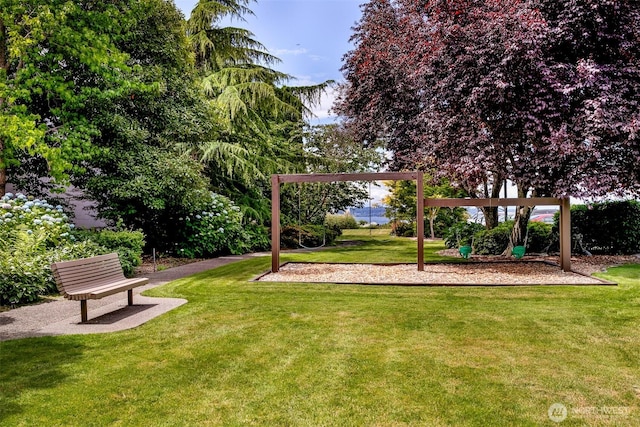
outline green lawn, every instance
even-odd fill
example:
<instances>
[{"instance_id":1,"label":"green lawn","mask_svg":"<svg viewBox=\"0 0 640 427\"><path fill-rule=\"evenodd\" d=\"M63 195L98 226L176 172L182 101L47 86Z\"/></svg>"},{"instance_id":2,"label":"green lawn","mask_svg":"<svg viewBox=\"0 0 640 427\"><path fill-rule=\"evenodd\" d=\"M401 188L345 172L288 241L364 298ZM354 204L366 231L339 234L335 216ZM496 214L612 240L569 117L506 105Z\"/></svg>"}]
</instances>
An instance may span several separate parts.
<instances>
[{"instance_id":1,"label":"green lawn","mask_svg":"<svg viewBox=\"0 0 640 427\"><path fill-rule=\"evenodd\" d=\"M269 257L232 264L155 288L148 294L188 298L189 303L136 329L113 334L26 339L0 343L0 425L63 426L153 426L248 425L271 426L401 426L486 426L555 425L546 414L551 404L561 403L568 408L568 418L559 425L640 425L640 264L615 268L601 276L620 283L618 287L569 287L446 288L260 283L247 281L271 266ZM415 241L375 235L370 240L368 232L344 237L368 241L361 246L283 256L283 261L415 262ZM426 243L427 259L437 259L438 243Z\"/></svg>"}]
</instances>

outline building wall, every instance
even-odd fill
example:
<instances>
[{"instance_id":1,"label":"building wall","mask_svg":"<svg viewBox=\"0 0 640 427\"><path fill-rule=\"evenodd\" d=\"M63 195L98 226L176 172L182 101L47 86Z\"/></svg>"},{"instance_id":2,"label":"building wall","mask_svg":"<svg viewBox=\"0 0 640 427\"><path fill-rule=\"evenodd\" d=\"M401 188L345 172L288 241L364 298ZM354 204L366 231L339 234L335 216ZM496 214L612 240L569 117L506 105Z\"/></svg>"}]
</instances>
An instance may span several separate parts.
<instances>
[{"instance_id":1,"label":"building wall","mask_svg":"<svg viewBox=\"0 0 640 427\"><path fill-rule=\"evenodd\" d=\"M74 215L71 221L79 228L87 229L107 227L107 223L97 217L97 212L95 209L95 204L93 201L82 199L82 191L75 187L70 186L65 193L56 195L57 198L62 198L66 200L72 212L66 212ZM12 185L8 183L6 191L9 192L16 193Z\"/></svg>"}]
</instances>

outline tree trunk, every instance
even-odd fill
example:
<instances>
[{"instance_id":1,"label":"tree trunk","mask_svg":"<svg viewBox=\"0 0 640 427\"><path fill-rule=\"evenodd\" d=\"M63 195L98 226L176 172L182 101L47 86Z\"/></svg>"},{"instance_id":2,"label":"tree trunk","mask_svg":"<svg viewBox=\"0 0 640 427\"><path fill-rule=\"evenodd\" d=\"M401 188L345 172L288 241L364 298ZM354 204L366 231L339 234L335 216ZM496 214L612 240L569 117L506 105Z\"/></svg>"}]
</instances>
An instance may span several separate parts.
<instances>
[{"instance_id":1,"label":"tree trunk","mask_svg":"<svg viewBox=\"0 0 640 427\"><path fill-rule=\"evenodd\" d=\"M499 222L498 207L482 207L481 209L483 213L485 220L485 225L487 230L493 229L497 226Z\"/></svg>"},{"instance_id":2,"label":"tree trunk","mask_svg":"<svg viewBox=\"0 0 640 427\"><path fill-rule=\"evenodd\" d=\"M498 207L489 206L491 207L481 207L485 220L485 225L487 230L493 229L499 224L499 220ZM490 193L489 191L488 184L485 180L484 197L487 198L487 197L494 198L499 198L503 180L497 175L494 175L493 180L493 184Z\"/></svg>"},{"instance_id":3,"label":"tree trunk","mask_svg":"<svg viewBox=\"0 0 640 427\"><path fill-rule=\"evenodd\" d=\"M434 218L430 218L429 220L430 226L431 239L435 239L434 224Z\"/></svg>"},{"instance_id":4,"label":"tree trunk","mask_svg":"<svg viewBox=\"0 0 640 427\"><path fill-rule=\"evenodd\" d=\"M508 246L504 253L505 256L510 256L512 251L515 246L525 246L525 241L527 234L528 223L532 212L535 206L517 206L515 211L514 224L513 228L511 232L510 241ZM527 197L527 190L523 189L518 185L518 197L521 198ZM535 197L535 190L532 196Z\"/></svg>"},{"instance_id":5,"label":"tree trunk","mask_svg":"<svg viewBox=\"0 0 640 427\"><path fill-rule=\"evenodd\" d=\"M429 212L428 216L430 228L431 239L435 239L435 235L434 222L437 217L438 212L440 208L438 207L431 207L430 209L429 207Z\"/></svg>"}]
</instances>

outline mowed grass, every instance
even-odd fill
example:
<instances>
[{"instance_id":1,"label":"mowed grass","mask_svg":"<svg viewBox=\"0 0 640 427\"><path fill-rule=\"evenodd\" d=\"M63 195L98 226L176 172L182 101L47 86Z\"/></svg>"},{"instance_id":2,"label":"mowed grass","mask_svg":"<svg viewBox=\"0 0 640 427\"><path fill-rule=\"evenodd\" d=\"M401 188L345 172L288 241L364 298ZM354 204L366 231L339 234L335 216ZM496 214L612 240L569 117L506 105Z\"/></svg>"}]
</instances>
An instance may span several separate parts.
<instances>
[{"instance_id":1,"label":"mowed grass","mask_svg":"<svg viewBox=\"0 0 640 427\"><path fill-rule=\"evenodd\" d=\"M640 265L618 267L601 276L620 284L616 287L571 287L445 288L267 283L248 280L271 267L269 256L224 266L153 289L149 295L187 298L189 303L134 330L102 335L35 338L0 343L0 425L15 426L163 426L227 425L290 426L520 426L557 425L548 418L548 408L556 402L565 405L569 414L561 426L594 425L640 426ZM364 240L365 244L303 254L284 254L282 261L379 262L416 262L415 241L367 234L344 236ZM437 259L438 243L428 242L425 249L428 259Z\"/></svg>"}]
</instances>

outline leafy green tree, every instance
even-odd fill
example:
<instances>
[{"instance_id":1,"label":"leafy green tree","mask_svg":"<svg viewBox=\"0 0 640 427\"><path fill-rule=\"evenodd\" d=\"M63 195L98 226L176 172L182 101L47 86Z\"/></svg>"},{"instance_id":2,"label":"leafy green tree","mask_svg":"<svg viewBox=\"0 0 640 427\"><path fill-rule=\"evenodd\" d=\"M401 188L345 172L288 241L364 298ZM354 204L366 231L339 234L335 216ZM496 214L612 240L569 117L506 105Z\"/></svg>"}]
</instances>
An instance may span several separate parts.
<instances>
[{"instance_id":1,"label":"leafy green tree","mask_svg":"<svg viewBox=\"0 0 640 427\"><path fill-rule=\"evenodd\" d=\"M329 124L306 127L303 138L303 152L300 158L303 162L297 172L302 173L331 173L364 172L379 169L383 161L382 152L373 146L365 147L358 143L345 128L337 124ZM336 213L349 207L360 206L367 197L367 182L338 182L336 183L309 183L285 185L282 190L281 207L284 217L295 223L304 224L323 224L327 213Z\"/></svg>"},{"instance_id":2,"label":"leafy green tree","mask_svg":"<svg viewBox=\"0 0 640 427\"><path fill-rule=\"evenodd\" d=\"M117 48L115 40L128 20L116 4L107 2L87 4L61 0L33 1L0 0L0 194L4 194L8 168L17 165L23 156L37 157L46 162L47 174L60 182L67 180L69 171L79 168L79 162L93 154L92 138L99 134L99 128L87 116L85 112L97 103L114 100L146 88L132 76L138 66L127 63L128 56Z\"/></svg>"},{"instance_id":3,"label":"leafy green tree","mask_svg":"<svg viewBox=\"0 0 640 427\"><path fill-rule=\"evenodd\" d=\"M202 161L216 190L237 199L248 193L256 195L268 188L270 174L296 171L301 168L300 157L305 119L311 116L310 107L319 102L320 97L332 82L328 81L321 84L307 87L287 86L293 77L270 68L280 60L269 54L261 43L255 40L251 32L240 28L223 26L223 19L233 19L242 21L244 16L252 13L248 6L250 1L201 1L196 4L187 24L189 38L196 58L196 65L200 73L202 88L209 102L212 120L217 124L203 140L184 145L185 150ZM257 206L242 206L253 218L262 217L265 205Z\"/></svg>"},{"instance_id":4,"label":"leafy green tree","mask_svg":"<svg viewBox=\"0 0 640 427\"><path fill-rule=\"evenodd\" d=\"M73 175L73 183L84 189L89 198L96 201L99 215L113 223L121 223L126 227L144 230L148 246L165 249L170 248L170 231L177 227L173 215L187 215L201 208L209 198L210 184L200 163L182 151L180 147L188 142L203 140L215 125L212 121L210 108L200 89L186 32L184 18L171 2L160 0L132 1L127 13L128 23L116 43L117 47L128 55L130 66L140 65L135 77L146 85L152 86L154 90L132 92L126 97L96 104L91 117L101 131L92 141L100 151L85 163L85 173Z\"/></svg>"},{"instance_id":5,"label":"leafy green tree","mask_svg":"<svg viewBox=\"0 0 640 427\"><path fill-rule=\"evenodd\" d=\"M383 201L387 207L385 215L389 218L395 220L402 220L414 223L417 216L416 183L413 181L387 181L385 184L389 190L389 194ZM431 239L438 237L449 227L466 216L466 212L463 208L446 209L442 209L438 207L425 207L426 215L424 220L428 221ZM467 194L462 190L454 187L446 180L443 180L434 185L424 185L424 198L452 198L463 197Z\"/></svg>"}]
</instances>

